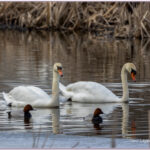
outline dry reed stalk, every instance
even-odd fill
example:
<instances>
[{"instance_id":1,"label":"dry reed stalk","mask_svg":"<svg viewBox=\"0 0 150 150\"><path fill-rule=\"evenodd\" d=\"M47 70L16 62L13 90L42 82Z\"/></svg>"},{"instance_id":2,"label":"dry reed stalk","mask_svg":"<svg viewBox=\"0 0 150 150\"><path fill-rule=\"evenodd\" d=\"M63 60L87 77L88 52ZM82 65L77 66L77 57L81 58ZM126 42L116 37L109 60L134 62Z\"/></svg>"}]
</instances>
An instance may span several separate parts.
<instances>
[{"instance_id":1,"label":"dry reed stalk","mask_svg":"<svg viewBox=\"0 0 150 150\"><path fill-rule=\"evenodd\" d=\"M97 3L91 2L4 2L0 2L0 21L1 19L0 25L4 24L9 26L16 25L22 27L30 28L45 29L49 28L56 29L74 30L78 29L87 30L92 30L109 34L108 29L111 30L115 29L114 34L115 37L121 37L128 38L133 36L142 38L150 36L150 26L149 24L150 16L149 12L150 8L150 3L139 3L125 2L121 3L117 2L95 2Z\"/></svg>"},{"instance_id":2,"label":"dry reed stalk","mask_svg":"<svg viewBox=\"0 0 150 150\"><path fill-rule=\"evenodd\" d=\"M47 2L47 26L51 25L50 24L50 2Z\"/></svg>"}]
</instances>

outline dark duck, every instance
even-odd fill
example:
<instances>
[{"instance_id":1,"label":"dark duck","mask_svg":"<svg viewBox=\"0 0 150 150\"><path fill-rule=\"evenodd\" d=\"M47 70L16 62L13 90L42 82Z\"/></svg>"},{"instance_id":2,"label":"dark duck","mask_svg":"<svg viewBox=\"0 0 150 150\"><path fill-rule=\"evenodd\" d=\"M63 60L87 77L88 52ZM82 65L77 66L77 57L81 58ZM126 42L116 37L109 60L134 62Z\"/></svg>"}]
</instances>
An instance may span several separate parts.
<instances>
[{"instance_id":1,"label":"dark duck","mask_svg":"<svg viewBox=\"0 0 150 150\"><path fill-rule=\"evenodd\" d=\"M99 115L103 114L102 110L99 108L97 108L94 113L92 119L92 123L95 124L99 124L103 122L103 120L101 116Z\"/></svg>"}]
</instances>

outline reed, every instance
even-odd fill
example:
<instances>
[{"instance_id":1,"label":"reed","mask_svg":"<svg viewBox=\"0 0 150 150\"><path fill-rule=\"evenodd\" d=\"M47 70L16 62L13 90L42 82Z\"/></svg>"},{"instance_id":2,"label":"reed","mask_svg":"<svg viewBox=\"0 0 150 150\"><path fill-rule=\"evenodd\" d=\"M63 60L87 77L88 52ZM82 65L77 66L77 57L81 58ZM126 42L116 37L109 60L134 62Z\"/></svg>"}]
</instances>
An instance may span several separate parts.
<instances>
[{"instance_id":1,"label":"reed","mask_svg":"<svg viewBox=\"0 0 150 150\"><path fill-rule=\"evenodd\" d=\"M141 38L150 37L150 3L146 2L134 3L136 2L0 2L0 25L3 26L12 27L27 28L42 29L63 30L67 30L72 31L76 30L93 31L101 34L110 34L118 38L129 38L134 37Z\"/></svg>"}]
</instances>

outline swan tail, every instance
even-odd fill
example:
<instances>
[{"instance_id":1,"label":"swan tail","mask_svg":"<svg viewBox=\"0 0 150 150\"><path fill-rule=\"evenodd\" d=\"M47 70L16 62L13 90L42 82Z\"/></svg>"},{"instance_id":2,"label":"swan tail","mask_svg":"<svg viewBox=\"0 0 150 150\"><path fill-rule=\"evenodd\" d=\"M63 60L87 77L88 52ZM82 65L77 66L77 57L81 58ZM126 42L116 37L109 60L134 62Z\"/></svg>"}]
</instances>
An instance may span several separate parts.
<instances>
[{"instance_id":1,"label":"swan tail","mask_svg":"<svg viewBox=\"0 0 150 150\"><path fill-rule=\"evenodd\" d=\"M67 91L65 86L61 83L59 83L59 88L61 93L67 100L71 99L72 95L71 92Z\"/></svg>"},{"instance_id":2,"label":"swan tail","mask_svg":"<svg viewBox=\"0 0 150 150\"><path fill-rule=\"evenodd\" d=\"M9 94L8 94L4 92L2 94L4 99L9 107L10 106L12 105L12 101Z\"/></svg>"}]
</instances>

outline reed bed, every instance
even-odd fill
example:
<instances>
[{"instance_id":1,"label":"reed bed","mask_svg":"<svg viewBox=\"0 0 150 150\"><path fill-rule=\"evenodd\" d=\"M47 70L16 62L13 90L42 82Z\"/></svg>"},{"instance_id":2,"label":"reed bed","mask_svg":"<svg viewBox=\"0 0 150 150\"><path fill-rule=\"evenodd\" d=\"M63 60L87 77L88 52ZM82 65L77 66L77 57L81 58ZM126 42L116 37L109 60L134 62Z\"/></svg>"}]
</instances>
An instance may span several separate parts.
<instances>
[{"instance_id":1,"label":"reed bed","mask_svg":"<svg viewBox=\"0 0 150 150\"><path fill-rule=\"evenodd\" d=\"M127 38L134 37L141 38L150 37L150 3L146 2L134 3L136 2L0 2L0 26L15 27L30 29L43 29L75 31L76 30L90 31L98 33L103 35L108 34L114 36L118 38Z\"/></svg>"}]
</instances>

